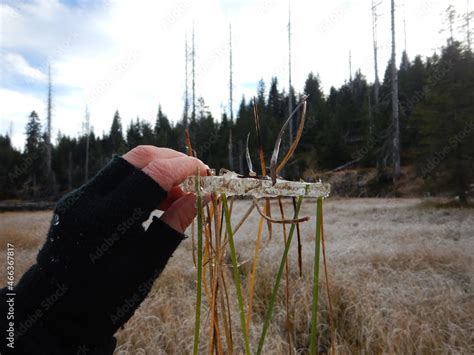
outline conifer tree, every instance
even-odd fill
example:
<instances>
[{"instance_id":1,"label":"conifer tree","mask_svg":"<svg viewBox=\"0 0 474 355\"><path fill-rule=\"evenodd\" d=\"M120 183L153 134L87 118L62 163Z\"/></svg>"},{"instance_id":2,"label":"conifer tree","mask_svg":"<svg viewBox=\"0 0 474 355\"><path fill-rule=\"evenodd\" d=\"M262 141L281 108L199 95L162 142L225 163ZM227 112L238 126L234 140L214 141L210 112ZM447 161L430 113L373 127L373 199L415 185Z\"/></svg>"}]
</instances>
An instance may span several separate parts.
<instances>
[{"instance_id":1,"label":"conifer tree","mask_svg":"<svg viewBox=\"0 0 474 355\"><path fill-rule=\"evenodd\" d=\"M110 131L109 138L111 153L116 154L121 154L125 152L126 146L123 134L121 119L118 109L114 115Z\"/></svg>"}]
</instances>

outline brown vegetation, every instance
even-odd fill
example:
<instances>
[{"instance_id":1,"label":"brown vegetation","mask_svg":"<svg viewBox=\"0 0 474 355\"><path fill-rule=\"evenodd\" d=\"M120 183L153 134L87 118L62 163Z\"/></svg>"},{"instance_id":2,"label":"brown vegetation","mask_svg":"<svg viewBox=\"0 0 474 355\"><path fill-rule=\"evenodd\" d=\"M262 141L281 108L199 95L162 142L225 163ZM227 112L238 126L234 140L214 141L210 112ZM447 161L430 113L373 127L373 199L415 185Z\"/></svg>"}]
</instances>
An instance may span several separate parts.
<instances>
[{"instance_id":1,"label":"brown vegetation","mask_svg":"<svg viewBox=\"0 0 474 355\"><path fill-rule=\"evenodd\" d=\"M471 209L433 207L419 199L329 199L325 205L325 229L335 321L338 353L440 353L474 354L474 290L472 276L474 268L474 221ZM177 251L146 300L118 335L117 353L148 353L153 354L188 353L192 352L194 320L196 274L191 255L191 240L187 239ZM305 202L300 216L310 216L312 221L302 224L303 260L303 278L298 277L296 242L290 253L291 306L290 315L293 352L305 353L309 343L312 264L314 233L314 203ZM45 236L49 224L50 212L0 213L0 237L2 250L8 242L15 244L18 276L30 265ZM275 226L271 242L264 236L256 284L252 330L249 335L252 349L256 349L264 313L283 248L281 229ZM283 284L263 353L286 353L288 349ZM255 235L259 215L254 212L235 236L243 285L247 282ZM326 293L321 291L319 332L321 353L330 349ZM233 219L237 222L246 210L248 201L235 201ZM232 326L239 330L240 325L236 302L232 300ZM202 353L207 351L207 332L202 332L201 344ZM205 301L201 319L204 326L209 320ZM0 280L5 283L5 267L1 267ZM236 349L242 346L242 339L235 338ZM288 200L284 204L289 216L291 206ZM233 285L229 285L229 295L234 295Z\"/></svg>"}]
</instances>

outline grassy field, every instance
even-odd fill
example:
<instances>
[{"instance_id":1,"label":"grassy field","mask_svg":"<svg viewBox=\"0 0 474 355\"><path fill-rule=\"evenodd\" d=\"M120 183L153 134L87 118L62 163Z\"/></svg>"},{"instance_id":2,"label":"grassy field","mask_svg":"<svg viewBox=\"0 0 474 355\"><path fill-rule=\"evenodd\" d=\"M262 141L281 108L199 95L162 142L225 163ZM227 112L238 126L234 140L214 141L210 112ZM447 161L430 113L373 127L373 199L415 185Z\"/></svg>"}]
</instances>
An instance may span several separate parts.
<instances>
[{"instance_id":1,"label":"grassy field","mask_svg":"<svg viewBox=\"0 0 474 355\"><path fill-rule=\"evenodd\" d=\"M325 204L325 231L331 288L334 310L338 353L459 354L474 354L474 214L472 209L440 208L419 199L328 199ZM190 353L192 349L194 318L196 273L191 256L191 241L189 237L178 249L146 300L131 319L118 334L117 354L145 354ZM290 311L292 352L304 354L309 343L312 266L311 260L314 249L314 203L304 203L301 215L311 215L311 221L302 225L303 257L303 278L298 275L296 252L296 239L290 254L290 278L291 300ZM45 237L52 212L40 212L0 213L0 229L1 249L5 249L7 241L16 245L17 276L22 273L33 263L35 256ZM276 226L274 235L262 250L257 278L255 309L250 337L254 351L260 334L263 316L283 248L281 228ZM284 281L267 339L264 353L288 353L288 336L285 328ZM256 211L235 236L244 284L250 269L250 263L258 218ZM321 292L320 321L320 352L327 352L329 344L327 301L325 292ZM207 352L207 307L203 304L202 352ZM236 222L245 211L248 201L236 201L233 218ZM232 315L234 329L239 329L239 318L235 303ZM5 284L5 258L1 259L0 281ZM290 203L285 201L285 208L290 216ZM241 347L241 338L235 341ZM229 294L234 294L232 286Z\"/></svg>"}]
</instances>

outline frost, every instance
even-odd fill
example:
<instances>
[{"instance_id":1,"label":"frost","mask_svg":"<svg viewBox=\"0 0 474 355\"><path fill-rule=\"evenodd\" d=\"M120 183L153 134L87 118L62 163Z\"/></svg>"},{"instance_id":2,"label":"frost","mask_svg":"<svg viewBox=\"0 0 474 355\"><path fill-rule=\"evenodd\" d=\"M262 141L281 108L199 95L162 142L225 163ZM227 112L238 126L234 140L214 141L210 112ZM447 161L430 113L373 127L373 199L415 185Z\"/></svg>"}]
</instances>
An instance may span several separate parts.
<instances>
[{"instance_id":1,"label":"frost","mask_svg":"<svg viewBox=\"0 0 474 355\"><path fill-rule=\"evenodd\" d=\"M305 190L308 189L306 197L328 197L330 192L330 184L319 182L314 183L304 182L289 181L278 178L274 186L270 178L262 178L240 177L236 172L227 172L221 176L206 176L200 178L202 191L206 193L215 193L219 194L224 193L229 196L235 195L242 196L250 196L258 198L283 196L284 197L293 197L305 195ZM195 177L190 175L182 184L183 190L190 192L195 191Z\"/></svg>"}]
</instances>

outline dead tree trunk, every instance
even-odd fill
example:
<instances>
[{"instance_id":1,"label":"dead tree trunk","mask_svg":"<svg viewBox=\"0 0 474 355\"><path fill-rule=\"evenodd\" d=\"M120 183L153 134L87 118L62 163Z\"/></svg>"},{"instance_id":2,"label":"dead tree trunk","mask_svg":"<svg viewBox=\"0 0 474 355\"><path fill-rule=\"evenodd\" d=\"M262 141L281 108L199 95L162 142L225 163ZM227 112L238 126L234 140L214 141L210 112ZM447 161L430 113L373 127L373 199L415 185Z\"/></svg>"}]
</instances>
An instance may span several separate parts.
<instances>
[{"instance_id":1,"label":"dead tree trunk","mask_svg":"<svg viewBox=\"0 0 474 355\"><path fill-rule=\"evenodd\" d=\"M185 35L185 84L184 105L183 120L183 124L186 129L188 127L189 109L189 89L188 91L189 83L189 72L188 68L189 58L189 49L188 45L187 32Z\"/></svg>"},{"instance_id":2,"label":"dead tree trunk","mask_svg":"<svg viewBox=\"0 0 474 355\"><path fill-rule=\"evenodd\" d=\"M288 114L290 115L293 110L292 95L292 87L291 66L292 62L291 61L291 10L289 6L288 19L288 78L289 82L288 95ZM290 119L289 124L289 145L290 147L293 141L293 119Z\"/></svg>"},{"instance_id":3,"label":"dead tree trunk","mask_svg":"<svg viewBox=\"0 0 474 355\"><path fill-rule=\"evenodd\" d=\"M230 23L229 26L229 110L231 123L232 125L233 119L233 66L232 45L232 29Z\"/></svg>"},{"instance_id":4,"label":"dead tree trunk","mask_svg":"<svg viewBox=\"0 0 474 355\"><path fill-rule=\"evenodd\" d=\"M194 121L196 117L196 110L195 89L195 38L194 29L194 25L193 23L192 34L192 49L191 53L192 59L192 120Z\"/></svg>"},{"instance_id":5,"label":"dead tree trunk","mask_svg":"<svg viewBox=\"0 0 474 355\"><path fill-rule=\"evenodd\" d=\"M374 84L374 94L375 108L377 109L379 102L379 87L380 85L378 73L378 56L377 33L377 22L378 14L377 16L376 6L379 4L375 4L373 0L372 1L372 18L373 40L374 62L375 81Z\"/></svg>"},{"instance_id":6,"label":"dead tree trunk","mask_svg":"<svg viewBox=\"0 0 474 355\"><path fill-rule=\"evenodd\" d=\"M229 130L229 134L228 151L229 169L233 171L233 151L232 134L232 127L230 127Z\"/></svg>"}]
</instances>

